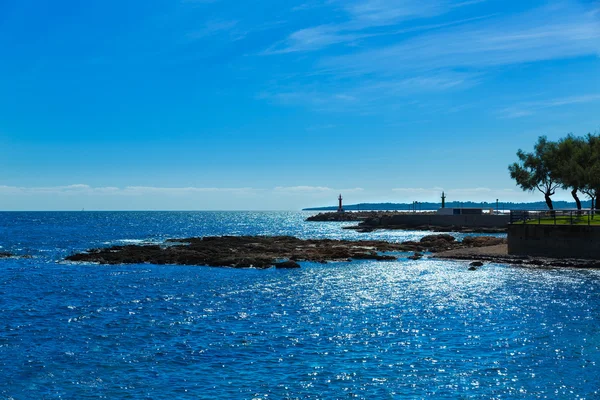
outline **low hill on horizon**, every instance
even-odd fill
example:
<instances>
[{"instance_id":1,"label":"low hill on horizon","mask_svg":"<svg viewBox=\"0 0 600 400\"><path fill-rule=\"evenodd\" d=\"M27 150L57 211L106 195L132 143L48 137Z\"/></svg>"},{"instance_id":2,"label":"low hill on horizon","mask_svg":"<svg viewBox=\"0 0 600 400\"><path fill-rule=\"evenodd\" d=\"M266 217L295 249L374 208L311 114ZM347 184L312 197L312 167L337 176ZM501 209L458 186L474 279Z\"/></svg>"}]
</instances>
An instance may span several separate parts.
<instances>
[{"instance_id":1,"label":"low hill on horizon","mask_svg":"<svg viewBox=\"0 0 600 400\"><path fill-rule=\"evenodd\" d=\"M349 211L365 211L369 210L380 211L414 211L415 205L411 203L358 203L360 204L344 205L344 210ZM506 202L498 203L498 210L544 210L549 209L544 201L539 202L522 203ZM446 208L473 208L496 209L496 203L480 202L446 202ZM416 205L416 210L436 210L441 208L441 203L427 202L421 202ZM565 209L576 208L576 202L558 201L553 201L554 209ZM323 207L316 207L304 208L303 211L333 211L337 210L337 206L325 206ZM591 200L582 201L582 208L591 208Z\"/></svg>"}]
</instances>

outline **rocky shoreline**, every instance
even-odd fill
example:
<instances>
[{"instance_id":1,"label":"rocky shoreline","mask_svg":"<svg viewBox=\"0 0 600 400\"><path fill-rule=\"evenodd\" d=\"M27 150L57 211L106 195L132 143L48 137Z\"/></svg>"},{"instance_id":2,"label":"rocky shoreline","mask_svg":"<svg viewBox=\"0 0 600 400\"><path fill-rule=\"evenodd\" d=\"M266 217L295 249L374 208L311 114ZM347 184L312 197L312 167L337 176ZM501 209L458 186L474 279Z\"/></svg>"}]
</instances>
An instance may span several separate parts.
<instances>
[{"instance_id":1,"label":"rocky shoreline","mask_svg":"<svg viewBox=\"0 0 600 400\"><path fill-rule=\"evenodd\" d=\"M304 261L324 263L330 261L351 261L355 259L366 259L380 261L391 261L399 259L396 255L386 254L392 252L414 252L409 258L417 259L423 256L422 252L438 252L456 249L487 246L505 243L504 239L489 237L467 237L460 243L452 236L443 234L426 236L418 242L410 241L399 243L369 240L354 241L325 239L310 239L306 240L287 236L268 237L264 236L233 236L175 239L169 240L162 245L129 245L95 249L69 256L66 261L83 262L92 262L102 264L144 264L203 265L219 267L248 268L300 268L299 262Z\"/></svg>"},{"instance_id":2,"label":"rocky shoreline","mask_svg":"<svg viewBox=\"0 0 600 400\"><path fill-rule=\"evenodd\" d=\"M203 266L264 269L273 267L278 268L300 268L299 261L318 262L364 260L389 261L404 259L418 260L424 257L423 253L430 252L428 258L471 261L469 269L474 270L486 263L495 263L538 268L600 268L600 260L576 259L561 259L508 255L506 239L486 236L468 236L459 242L453 236L445 234L424 236L420 241L407 241L400 243L372 240L362 240L358 241L323 239L302 239L286 236L267 237L263 236L233 236L175 239L168 240L163 245L129 245L95 249L69 256L65 260L76 262L90 262L109 265L122 264L194 265ZM0 257L14 257L8 253L0 253ZM404 255L392 254L399 252L409 253Z\"/></svg>"},{"instance_id":3,"label":"rocky shoreline","mask_svg":"<svg viewBox=\"0 0 600 400\"><path fill-rule=\"evenodd\" d=\"M479 248L466 248L454 249L437 253L432 256L433 258L444 259L471 261L482 264L483 262L505 264L519 266L545 268L588 268L595 269L600 268L600 260L580 259L570 259L509 255L507 245L504 243L492 246Z\"/></svg>"},{"instance_id":4,"label":"rocky shoreline","mask_svg":"<svg viewBox=\"0 0 600 400\"><path fill-rule=\"evenodd\" d=\"M424 225L415 226L399 225L374 226L370 226L366 224L358 224L360 225L343 227L343 229L352 230L363 233L368 233L380 230L406 230L429 231L440 233L448 233L452 232L465 233L491 234L500 233L507 233L507 228L478 228L459 226L446 226Z\"/></svg>"}]
</instances>

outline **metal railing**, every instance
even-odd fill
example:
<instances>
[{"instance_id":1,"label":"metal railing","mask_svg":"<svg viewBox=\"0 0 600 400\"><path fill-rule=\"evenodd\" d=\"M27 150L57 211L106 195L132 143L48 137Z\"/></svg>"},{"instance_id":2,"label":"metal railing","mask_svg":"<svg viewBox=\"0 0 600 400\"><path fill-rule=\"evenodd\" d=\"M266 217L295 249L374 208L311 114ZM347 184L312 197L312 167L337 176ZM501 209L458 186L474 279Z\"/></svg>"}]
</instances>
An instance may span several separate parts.
<instances>
[{"instance_id":1,"label":"metal railing","mask_svg":"<svg viewBox=\"0 0 600 400\"><path fill-rule=\"evenodd\" d=\"M582 210L563 209L561 210L510 210L510 216L509 223L512 224L567 225L600 225L600 213L595 210L586 209Z\"/></svg>"}]
</instances>

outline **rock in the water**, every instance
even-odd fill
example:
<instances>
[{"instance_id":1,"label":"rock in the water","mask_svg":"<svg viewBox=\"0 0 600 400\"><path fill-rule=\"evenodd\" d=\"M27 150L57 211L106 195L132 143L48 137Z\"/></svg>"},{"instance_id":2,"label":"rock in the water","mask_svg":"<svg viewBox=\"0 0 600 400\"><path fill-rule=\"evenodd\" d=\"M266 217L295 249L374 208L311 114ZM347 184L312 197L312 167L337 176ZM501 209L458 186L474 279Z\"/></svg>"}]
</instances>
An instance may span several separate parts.
<instances>
[{"instance_id":1,"label":"rock in the water","mask_svg":"<svg viewBox=\"0 0 600 400\"><path fill-rule=\"evenodd\" d=\"M421 253L415 252L413 255L408 257L408 259L414 260L418 260L422 258L423 256L423 254Z\"/></svg>"},{"instance_id":2,"label":"rock in the water","mask_svg":"<svg viewBox=\"0 0 600 400\"><path fill-rule=\"evenodd\" d=\"M480 267L484 265L483 262L479 261L475 261L468 264L472 267Z\"/></svg>"},{"instance_id":3,"label":"rock in the water","mask_svg":"<svg viewBox=\"0 0 600 400\"><path fill-rule=\"evenodd\" d=\"M306 221L321 222L326 222L345 221L343 222L352 221L360 221L369 217L370 217L376 214L372 212L324 212L307 218Z\"/></svg>"},{"instance_id":4,"label":"rock in the water","mask_svg":"<svg viewBox=\"0 0 600 400\"><path fill-rule=\"evenodd\" d=\"M379 252L402 251L406 248L401 244L378 241L354 241L323 239L312 239L306 240L285 236L272 237L260 236L223 236L214 237L179 239L168 240L168 245L131 245L89 250L88 252L69 256L66 260L84 262L96 262L102 264L140 264L144 263L186 265L202 265L241 268L269 268L273 266L280 268L299 268L298 261L324 262L331 261L345 261L349 259L365 259L381 261L397 259L393 256L379 254ZM289 260L282 263L278 260Z\"/></svg>"},{"instance_id":5,"label":"rock in the water","mask_svg":"<svg viewBox=\"0 0 600 400\"><path fill-rule=\"evenodd\" d=\"M434 252L451 249L457 246L455 239L452 235L446 234L437 234L435 235L429 235L424 237L420 240L420 244L425 247L430 251Z\"/></svg>"},{"instance_id":6,"label":"rock in the water","mask_svg":"<svg viewBox=\"0 0 600 400\"><path fill-rule=\"evenodd\" d=\"M506 239L488 236L468 236L463 239L462 243L467 247L481 247L492 246L506 243Z\"/></svg>"},{"instance_id":7,"label":"rock in the water","mask_svg":"<svg viewBox=\"0 0 600 400\"><path fill-rule=\"evenodd\" d=\"M435 235L429 235L424 237L420 240L422 243L426 243L436 241L440 241L453 242L455 241L455 237L451 235L447 234L437 234Z\"/></svg>"},{"instance_id":8,"label":"rock in the water","mask_svg":"<svg viewBox=\"0 0 600 400\"><path fill-rule=\"evenodd\" d=\"M477 267L473 266L472 266L467 269L470 271L476 271L477 269Z\"/></svg>"},{"instance_id":9,"label":"rock in the water","mask_svg":"<svg viewBox=\"0 0 600 400\"><path fill-rule=\"evenodd\" d=\"M297 262L290 260L274 264L277 269L296 269L302 267Z\"/></svg>"}]
</instances>

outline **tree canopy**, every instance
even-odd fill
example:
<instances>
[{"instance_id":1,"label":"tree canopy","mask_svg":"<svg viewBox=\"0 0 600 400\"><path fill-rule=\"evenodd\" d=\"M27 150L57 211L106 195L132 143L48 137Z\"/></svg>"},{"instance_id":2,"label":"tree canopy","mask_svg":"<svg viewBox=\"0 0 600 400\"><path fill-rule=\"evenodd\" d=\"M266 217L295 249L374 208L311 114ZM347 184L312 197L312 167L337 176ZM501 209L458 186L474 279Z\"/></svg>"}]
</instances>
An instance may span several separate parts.
<instances>
[{"instance_id":1,"label":"tree canopy","mask_svg":"<svg viewBox=\"0 0 600 400\"><path fill-rule=\"evenodd\" d=\"M553 142L548 141L545 136L541 136L535 145L533 153L527 153L520 149L518 150L517 155L519 161L514 163L509 166L510 175L523 190L530 191L538 190L544 195L546 203L549 209L553 209L551 196L555 194L555 189L561 185L556 176L557 166L556 160L557 144Z\"/></svg>"},{"instance_id":2,"label":"tree canopy","mask_svg":"<svg viewBox=\"0 0 600 400\"><path fill-rule=\"evenodd\" d=\"M570 134L556 142L549 141L545 136L539 137L532 153L528 153L519 149L517 153L518 161L508 166L510 175L523 190L528 191L538 190L543 194L548 208L552 210L553 206L551 196L555 194L557 187L570 191L579 209L581 209L581 203L578 196L578 192L586 194L596 203L596 207L600 206L597 200L600 195L600 136L589 134L584 137L578 137Z\"/></svg>"}]
</instances>

